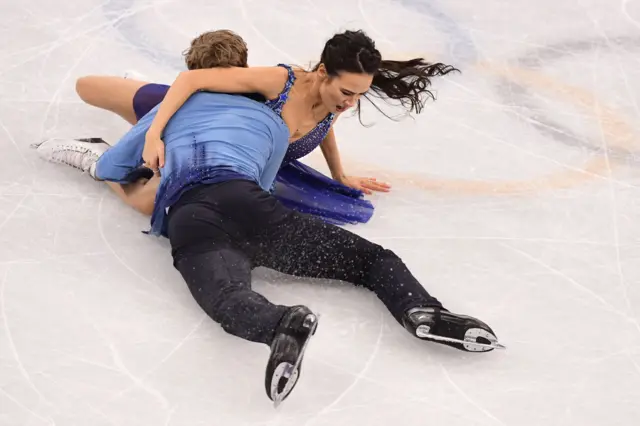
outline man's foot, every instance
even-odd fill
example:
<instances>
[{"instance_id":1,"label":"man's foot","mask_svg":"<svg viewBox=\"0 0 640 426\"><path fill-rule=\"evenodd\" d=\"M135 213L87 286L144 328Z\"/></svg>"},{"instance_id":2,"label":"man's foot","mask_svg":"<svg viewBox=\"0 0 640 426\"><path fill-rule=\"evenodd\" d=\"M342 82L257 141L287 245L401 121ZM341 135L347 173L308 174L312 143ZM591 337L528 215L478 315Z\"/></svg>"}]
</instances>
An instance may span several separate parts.
<instances>
[{"instance_id":1,"label":"man's foot","mask_svg":"<svg viewBox=\"0 0 640 426\"><path fill-rule=\"evenodd\" d=\"M102 140L97 138L91 138L89 143L89 139L81 140L74 139L52 138L37 144L32 145L36 150L39 156L45 160L51 162L65 164L89 173L92 178L97 179L95 175L95 165L100 156L110 148L108 144Z\"/></svg>"},{"instance_id":2,"label":"man's foot","mask_svg":"<svg viewBox=\"0 0 640 426\"><path fill-rule=\"evenodd\" d=\"M304 353L310 338L315 333L318 322L318 316L304 306L296 306L290 308L281 320L275 332L275 336L271 346L271 354L267 365L265 377L265 389L268 396L274 403L276 407L288 397L298 381L300 375Z\"/></svg>"},{"instance_id":3,"label":"man's foot","mask_svg":"<svg viewBox=\"0 0 640 426\"><path fill-rule=\"evenodd\" d=\"M460 350L471 352L484 352L496 349L506 349L498 341L492 329L485 323L475 318L450 312L443 308L435 307L417 307L406 312L403 321L405 328L418 338L450 346Z\"/></svg>"}]
</instances>

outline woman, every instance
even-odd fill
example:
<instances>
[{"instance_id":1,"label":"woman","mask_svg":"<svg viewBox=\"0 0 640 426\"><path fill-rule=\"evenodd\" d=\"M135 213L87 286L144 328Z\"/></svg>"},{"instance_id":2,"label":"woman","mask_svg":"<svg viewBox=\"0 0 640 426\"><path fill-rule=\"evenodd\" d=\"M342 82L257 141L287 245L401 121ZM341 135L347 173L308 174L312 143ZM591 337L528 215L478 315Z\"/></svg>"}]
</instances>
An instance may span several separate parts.
<instances>
[{"instance_id":1,"label":"woman","mask_svg":"<svg viewBox=\"0 0 640 426\"><path fill-rule=\"evenodd\" d=\"M371 179L346 176L341 166L332 125L340 114L353 105L359 106L359 93L342 93L343 109L338 108L306 123L306 129L300 129L297 135L292 135L291 145L277 179L273 195L290 208L319 216L326 221L337 224L367 222L372 215L373 205L362 198L363 193L371 193L371 190L388 191L390 186ZM132 123L145 114L163 98L168 90L167 86L128 81L122 79L89 77L78 81L78 94L89 103L116 112ZM427 89L430 76L446 74L456 69L441 64L429 65L418 59L406 62L382 61L379 71L374 79L371 95L400 100L413 111L419 112L422 106L421 96L434 97ZM349 43L352 49L367 48L375 50L375 45L364 33L347 31L334 37L325 47L321 60L330 64L319 64L309 73L295 69L293 81L300 77L306 82L302 85L308 88L310 79L319 82L313 89L316 99L319 90L334 94L340 83L340 69L338 54L347 52ZM296 160L314 150L319 144L335 180L330 179ZM199 52L199 58L206 57L202 49L194 49L194 44L206 45L206 38L215 33L206 34L195 40L187 57L187 64L190 69L199 69L211 67L194 60L194 51ZM270 68L272 72L284 75L286 66ZM240 67L246 66L246 53L243 61L228 64ZM227 39L232 49L239 44L237 39ZM328 76L334 84L327 86ZM222 91L232 91L222 85ZM277 92L277 88L271 87L271 93ZM146 204L152 203L147 195Z\"/></svg>"}]
</instances>

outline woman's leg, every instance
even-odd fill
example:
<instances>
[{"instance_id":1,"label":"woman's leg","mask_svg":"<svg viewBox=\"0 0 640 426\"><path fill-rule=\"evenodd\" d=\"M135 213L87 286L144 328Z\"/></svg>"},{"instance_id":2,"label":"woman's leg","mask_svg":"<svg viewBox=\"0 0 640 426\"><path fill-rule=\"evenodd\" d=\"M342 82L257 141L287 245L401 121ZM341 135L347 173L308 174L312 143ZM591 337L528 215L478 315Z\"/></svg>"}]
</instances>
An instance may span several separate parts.
<instances>
[{"instance_id":1,"label":"woman's leg","mask_svg":"<svg viewBox=\"0 0 640 426\"><path fill-rule=\"evenodd\" d=\"M144 214L151 214L154 206L155 194L159 184L159 177L155 177L146 182L140 181L133 175L143 163L142 156L145 140L145 135L153 118L153 113L147 115L130 129L115 146L110 146L105 142L98 138L80 140L66 139L49 139L36 146L38 154L43 158L49 161L62 163L79 169L90 174L95 180L109 181L108 185L124 202Z\"/></svg>"},{"instance_id":2,"label":"woman's leg","mask_svg":"<svg viewBox=\"0 0 640 426\"><path fill-rule=\"evenodd\" d=\"M76 92L82 100L90 105L113 112L117 114L132 125L138 121L134 108L134 98L138 90L149 83L140 81L111 76L85 76L78 79L76 83Z\"/></svg>"},{"instance_id":3,"label":"woman's leg","mask_svg":"<svg viewBox=\"0 0 640 426\"><path fill-rule=\"evenodd\" d=\"M76 83L76 90L81 99L90 105L116 113L132 125L136 124L141 117L145 115L163 99L168 86L149 83L147 82L110 76L86 76L78 79ZM141 179L129 184L123 184L112 182L106 182L109 187L128 205L145 215L151 215L153 211L155 196L159 183L159 177L155 176L150 179Z\"/></svg>"},{"instance_id":4,"label":"woman's leg","mask_svg":"<svg viewBox=\"0 0 640 426\"><path fill-rule=\"evenodd\" d=\"M66 164L89 173L93 178L106 181L107 185L128 205L145 215L152 215L156 193L160 180L159 176L141 179L130 176L142 162L142 152L144 144L144 135L151 121L150 117L144 122L138 124L138 118L145 115L162 100L168 86L153 84L117 77L87 76L79 79L76 86L79 96L86 102L94 106L114 112L135 126L113 148L99 138L77 140L69 139L51 139L35 145L40 156L47 160Z\"/></svg>"},{"instance_id":5,"label":"woman's leg","mask_svg":"<svg viewBox=\"0 0 640 426\"><path fill-rule=\"evenodd\" d=\"M146 114L163 100L169 87L168 85L158 84L112 76L86 76L78 79L76 83L76 91L81 99L90 105L113 112L117 114L132 125L136 124L139 119Z\"/></svg>"},{"instance_id":6,"label":"woman's leg","mask_svg":"<svg viewBox=\"0 0 640 426\"><path fill-rule=\"evenodd\" d=\"M121 184L113 182L105 182L125 203L144 215L151 216L154 208L156 194L160 181L160 176L156 175L149 180L141 179L130 184Z\"/></svg>"}]
</instances>

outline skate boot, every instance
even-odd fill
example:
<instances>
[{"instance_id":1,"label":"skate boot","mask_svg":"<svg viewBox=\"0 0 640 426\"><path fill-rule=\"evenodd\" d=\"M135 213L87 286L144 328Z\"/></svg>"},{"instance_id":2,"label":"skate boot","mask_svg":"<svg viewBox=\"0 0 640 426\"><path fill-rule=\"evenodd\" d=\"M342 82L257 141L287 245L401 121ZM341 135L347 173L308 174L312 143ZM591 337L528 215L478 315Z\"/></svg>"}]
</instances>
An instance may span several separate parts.
<instances>
[{"instance_id":1,"label":"skate boot","mask_svg":"<svg viewBox=\"0 0 640 426\"><path fill-rule=\"evenodd\" d=\"M140 166L127 174L123 180L129 182L135 182L141 180L147 181L153 178L154 174L153 170L147 167Z\"/></svg>"},{"instance_id":2,"label":"skate boot","mask_svg":"<svg viewBox=\"0 0 640 426\"><path fill-rule=\"evenodd\" d=\"M79 140L75 139L49 139L37 144L32 145L36 150L39 156L44 159L51 162L65 164L89 173L92 178L98 180L95 175L95 164L101 155L109 149L111 146L99 138L88 138Z\"/></svg>"},{"instance_id":3,"label":"skate boot","mask_svg":"<svg viewBox=\"0 0 640 426\"><path fill-rule=\"evenodd\" d=\"M506 349L498 341L492 329L486 324L479 320L469 316L452 313L443 308L435 307L419 307L407 311L403 319L403 323L406 329L420 339L448 345L460 350L471 352L484 352L496 349Z\"/></svg>"},{"instance_id":4,"label":"skate boot","mask_svg":"<svg viewBox=\"0 0 640 426\"><path fill-rule=\"evenodd\" d=\"M144 82L152 80L147 76L135 70L126 70L123 75L123 78L126 79L140 81Z\"/></svg>"},{"instance_id":5,"label":"skate boot","mask_svg":"<svg viewBox=\"0 0 640 426\"><path fill-rule=\"evenodd\" d=\"M295 386L300 376L301 365L306 347L311 337L316 331L318 317L305 306L296 306L289 309L280 322L275 332L275 337L271 345L271 354L267 365L265 379L265 387L268 397L273 401L276 408L287 398Z\"/></svg>"}]
</instances>

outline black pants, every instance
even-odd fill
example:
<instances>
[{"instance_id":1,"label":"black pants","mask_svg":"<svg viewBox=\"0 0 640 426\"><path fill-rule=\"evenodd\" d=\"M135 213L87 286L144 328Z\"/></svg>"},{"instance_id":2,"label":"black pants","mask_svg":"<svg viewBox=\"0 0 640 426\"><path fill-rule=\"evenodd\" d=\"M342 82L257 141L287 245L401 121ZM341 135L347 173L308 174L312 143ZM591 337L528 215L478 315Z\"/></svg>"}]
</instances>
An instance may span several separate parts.
<instances>
[{"instance_id":1,"label":"black pants","mask_svg":"<svg viewBox=\"0 0 640 426\"><path fill-rule=\"evenodd\" d=\"M169 214L168 230L175 267L180 271L195 299L208 315L229 333L248 340L270 344L275 330L287 307L275 305L251 289L251 268L262 266L295 276L343 280L373 291L399 322L407 309L420 306L441 306L437 300L429 295L404 264L394 253L339 227L327 224L318 219L288 209L254 183L248 181L236 180L218 184L199 186L184 194Z\"/></svg>"}]
</instances>

